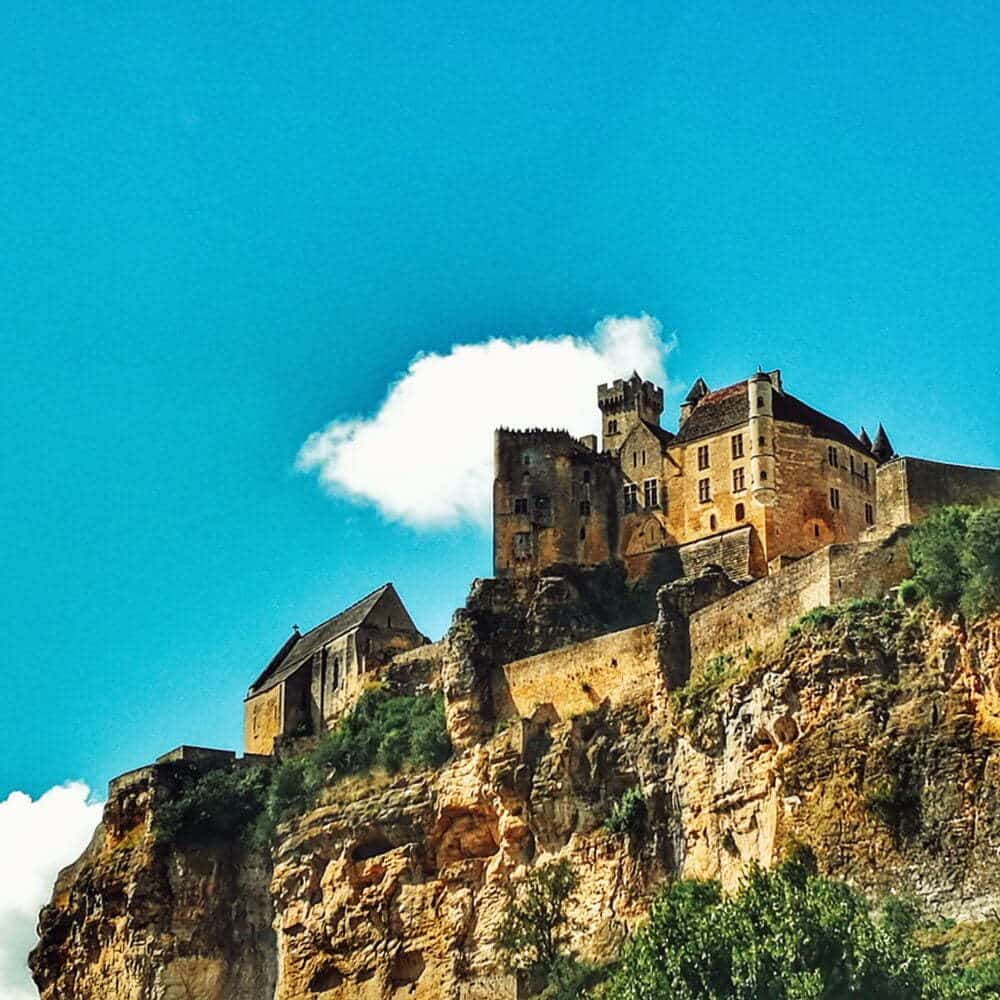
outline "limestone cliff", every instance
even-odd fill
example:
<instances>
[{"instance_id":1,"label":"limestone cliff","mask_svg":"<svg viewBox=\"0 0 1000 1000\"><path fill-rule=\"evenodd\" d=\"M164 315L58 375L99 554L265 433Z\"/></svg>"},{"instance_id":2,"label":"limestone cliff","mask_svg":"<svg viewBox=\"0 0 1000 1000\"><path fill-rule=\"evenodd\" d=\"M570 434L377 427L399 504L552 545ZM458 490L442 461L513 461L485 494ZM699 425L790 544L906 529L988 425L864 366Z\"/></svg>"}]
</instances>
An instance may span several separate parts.
<instances>
[{"instance_id":1,"label":"limestone cliff","mask_svg":"<svg viewBox=\"0 0 1000 1000\"><path fill-rule=\"evenodd\" d=\"M794 841L811 845L823 870L876 894L893 888L913 892L944 915L978 918L1000 905L1000 617L969 627L888 601L837 615L815 615L775 656L697 669L684 690L571 718L495 721L481 684L493 654L474 619L498 613L493 605L458 616L444 684L460 753L439 771L345 781L329 789L321 806L281 827L272 858L257 857L230 843L191 852L157 846L148 826L163 792L140 784L110 800L102 829L79 862L63 874L40 923L41 938L31 962L44 1000L383 1000L405 997L458 1000L516 997L515 985L498 972L491 942L509 879L523 867L557 855L571 860L582 879L575 904L583 954L605 957L642 915L655 888L672 875L720 878L731 886L749 862L769 863ZM647 806L644 828L634 835L609 834L602 823L626 789L639 786ZM591 625L577 620L569 630L585 633Z\"/></svg>"}]
</instances>

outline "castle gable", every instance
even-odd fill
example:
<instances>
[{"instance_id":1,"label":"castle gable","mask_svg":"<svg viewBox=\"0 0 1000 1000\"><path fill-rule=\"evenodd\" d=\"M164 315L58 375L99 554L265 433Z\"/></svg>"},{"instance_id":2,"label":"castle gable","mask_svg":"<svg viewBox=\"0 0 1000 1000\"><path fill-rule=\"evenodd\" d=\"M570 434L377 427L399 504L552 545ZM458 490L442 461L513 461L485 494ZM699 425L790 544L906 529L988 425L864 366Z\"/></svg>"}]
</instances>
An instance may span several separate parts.
<instances>
[{"instance_id":1,"label":"castle gable","mask_svg":"<svg viewBox=\"0 0 1000 1000\"><path fill-rule=\"evenodd\" d=\"M364 625L376 609L384 600L393 599L405 617L399 621L398 627L416 629L390 582L367 595L353 605L302 635L295 634L282 648L284 657L281 650L250 688L250 697L259 694L279 684L293 674L320 649L337 638Z\"/></svg>"}]
</instances>

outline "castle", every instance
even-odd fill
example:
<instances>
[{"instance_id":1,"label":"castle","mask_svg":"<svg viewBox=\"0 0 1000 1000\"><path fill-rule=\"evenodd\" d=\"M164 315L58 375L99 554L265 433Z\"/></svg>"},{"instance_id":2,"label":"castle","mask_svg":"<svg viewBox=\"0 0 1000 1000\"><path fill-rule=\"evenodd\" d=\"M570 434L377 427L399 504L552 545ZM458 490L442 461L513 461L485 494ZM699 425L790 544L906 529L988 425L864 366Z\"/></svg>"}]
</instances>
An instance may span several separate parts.
<instances>
[{"instance_id":1,"label":"castle","mask_svg":"<svg viewBox=\"0 0 1000 1000\"><path fill-rule=\"evenodd\" d=\"M780 371L771 371L714 391L699 377L681 405L677 433L660 427L664 391L637 375L597 387L602 423L602 446L594 436L576 440L563 431L496 431L494 504L494 566L497 576L530 576L554 565L591 565L620 559L632 581L664 582L710 562L738 575L765 576L783 564L835 542L854 541L875 525L877 516L876 469L893 458L893 449L881 425L873 445L863 427L859 435L785 391Z\"/></svg>"},{"instance_id":2,"label":"castle","mask_svg":"<svg viewBox=\"0 0 1000 1000\"><path fill-rule=\"evenodd\" d=\"M245 702L246 752L270 755L282 740L327 732L373 680L384 679L403 690L440 688L445 654L477 664L467 691L455 682L447 693L449 721L471 732L485 719L567 715L685 681L693 662L742 654L780 639L791 622L819 605L882 594L910 573L902 527L918 522L936 505L1000 498L1000 470L963 467L896 455L881 424L873 441L786 392L780 371L761 372L714 392L700 377L682 402L676 434L660 427L664 391L637 375L597 387L603 441L557 430L495 431L494 579L477 581L448 638L433 645L421 634L390 583L303 635L295 630L252 684ZM633 597L656 594L656 612ZM609 609L631 603L631 612L616 617Z\"/></svg>"}]
</instances>

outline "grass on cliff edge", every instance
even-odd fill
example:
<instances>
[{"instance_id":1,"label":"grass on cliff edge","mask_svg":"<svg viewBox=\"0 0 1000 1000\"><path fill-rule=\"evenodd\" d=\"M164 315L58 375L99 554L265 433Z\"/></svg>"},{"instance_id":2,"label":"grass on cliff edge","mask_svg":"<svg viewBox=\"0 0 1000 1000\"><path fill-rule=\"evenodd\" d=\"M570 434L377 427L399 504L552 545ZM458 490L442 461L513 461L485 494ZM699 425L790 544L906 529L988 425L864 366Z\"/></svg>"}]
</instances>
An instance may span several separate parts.
<instances>
[{"instance_id":1,"label":"grass on cliff edge","mask_svg":"<svg viewBox=\"0 0 1000 1000\"><path fill-rule=\"evenodd\" d=\"M193 778L176 798L159 808L155 823L156 837L162 842L189 845L244 838L252 845L262 848L270 844L279 821L309 809L321 790L343 777L379 766L393 774L406 767L425 768L438 767L453 751L446 727L443 696L397 696L382 688L374 688L364 693L353 711L346 715L311 753L271 764L218 770Z\"/></svg>"}]
</instances>

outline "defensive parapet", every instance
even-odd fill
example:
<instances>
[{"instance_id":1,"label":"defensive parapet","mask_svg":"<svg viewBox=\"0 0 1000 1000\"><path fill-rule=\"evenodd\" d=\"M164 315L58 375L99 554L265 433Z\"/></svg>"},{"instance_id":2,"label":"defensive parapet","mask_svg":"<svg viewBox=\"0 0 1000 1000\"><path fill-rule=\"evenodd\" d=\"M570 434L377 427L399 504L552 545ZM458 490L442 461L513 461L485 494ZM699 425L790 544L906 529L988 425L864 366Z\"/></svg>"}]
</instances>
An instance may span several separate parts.
<instances>
[{"instance_id":1,"label":"defensive parapet","mask_svg":"<svg viewBox=\"0 0 1000 1000\"><path fill-rule=\"evenodd\" d=\"M909 457L897 457L880 466L876 474L878 525L880 529L888 529L899 525L919 523L934 507L947 504L976 504L991 500L1000 500L1000 469L963 466Z\"/></svg>"}]
</instances>

